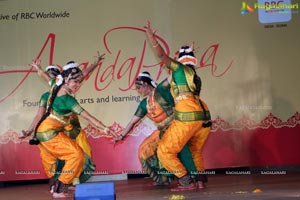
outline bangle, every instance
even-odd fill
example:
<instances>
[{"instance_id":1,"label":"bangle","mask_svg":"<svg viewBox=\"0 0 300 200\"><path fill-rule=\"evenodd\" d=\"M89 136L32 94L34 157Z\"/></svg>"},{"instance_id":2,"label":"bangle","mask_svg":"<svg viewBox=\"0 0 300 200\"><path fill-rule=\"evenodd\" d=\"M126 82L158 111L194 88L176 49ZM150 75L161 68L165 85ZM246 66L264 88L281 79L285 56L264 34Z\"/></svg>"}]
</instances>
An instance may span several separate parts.
<instances>
[{"instance_id":1,"label":"bangle","mask_svg":"<svg viewBox=\"0 0 300 200\"><path fill-rule=\"evenodd\" d=\"M157 47L158 45L159 47L159 43L157 41L156 44L152 45L153 48Z\"/></svg>"}]
</instances>

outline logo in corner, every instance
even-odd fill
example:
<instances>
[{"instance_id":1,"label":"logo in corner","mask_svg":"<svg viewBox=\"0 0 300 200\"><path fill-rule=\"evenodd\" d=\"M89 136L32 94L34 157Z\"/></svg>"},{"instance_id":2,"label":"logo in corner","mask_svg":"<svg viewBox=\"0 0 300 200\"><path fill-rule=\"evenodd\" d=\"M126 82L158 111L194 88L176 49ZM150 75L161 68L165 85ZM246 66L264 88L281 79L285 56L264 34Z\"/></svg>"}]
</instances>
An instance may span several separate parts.
<instances>
[{"instance_id":1,"label":"logo in corner","mask_svg":"<svg viewBox=\"0 0 300 200\"><path fill-rule=\"evenodd\" d=\"M254 9L245 2L242 2L241 14L242 16L248 13L250 13L254 12Z\"/></svg>"}]
</instances>

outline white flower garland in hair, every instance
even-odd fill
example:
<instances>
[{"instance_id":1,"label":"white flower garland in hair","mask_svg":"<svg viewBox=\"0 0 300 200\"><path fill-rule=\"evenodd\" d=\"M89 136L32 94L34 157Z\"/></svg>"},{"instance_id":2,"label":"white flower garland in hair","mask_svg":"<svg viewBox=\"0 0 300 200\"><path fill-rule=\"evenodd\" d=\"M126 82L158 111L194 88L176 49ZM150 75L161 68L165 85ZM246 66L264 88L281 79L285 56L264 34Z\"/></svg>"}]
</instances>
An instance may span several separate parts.
<instances>
[{"instance_id":1,"label":"white flower garland in hair","mask_svg":"<svg viewBox=\"0 0 300 200\"><path fill-rule=\"evenodd\" d=\"M152 79L151 84L155 89L157 86L157 85Z\"/></svg>"},{"instance_id":2,"label":"white flower garland in hair","mask_svg":"<svg viewBox=\"0 0 300 200\"><path fill-rule=\"evenodd\" d=\"M61 76L60 74L56 76L56 85L58 86L62 85L64 78L63 80L62 74Z\"/></svg>"},{"instance_id":3,"label":"white flower garland in hair","mask_svg":"<svg viewBox=\"0 0 300 200\"><path fill-rule=\"evenodd\" d=\"M56 69L60 71L60 68L54 65L51 65L47 67L46 68L45 70L47 71L51 69Z\"/></svg>"},{"instance_id":4,"label":"white flower garland in hair","mask_svg":"<svg viewBox=\"0 0 300 200\"><path fill-rule=\"evenodd\" d=\"M78 64L76 63L72 63L65 65L63 68L64 72L65 71L71 68L77 68L78 66Z\"/></svg>"},{"instance_id":5,"label":"white flower garland in hair","mask_svg":"<svg viewBox=\"0 0 300 200\"><path fill-rule=\"evenodd\" d=\"M192 48L188 48L186 49L180 49L179 52L181 53L186 52L184 53L189 53L193 51Z\"/></svg>"},{"instance_id":6,"label":"white flower garland in hair","mask_svg":"<svg viewBox=\"0 0 300 200\"><path fill-rule=\"evenodd\" d=\"M137 76L140 77L147 77L151 79L152 80L149 74L143 73L141 73Z\"/></svg>"},{"instance_id":7,"label":"white flower garland in hair","mask_svg":"<svg viewBox=\"0 0 300 200\"><path fill-rule=\"evenodd\" d=\"M158 86L156 84L150 76L149 74L141 73L137 76L140 77L146 77L150 79L151 79L151 85L155 88Z\"/></svg>"},{"instance_id":8,"label":"white flower garland in hair","mask_svg":"<svg viewBox=\"0 0 300 200\"><path fill-rule=\"evenodd\" d=\"M198 61L197 60L194 56L186 55L183 56L177 59L178 62L181 62L181 63L187 65L185 64L190 64L196 66ZM185 58L186 59L189 61L183 62L182 62Z\"/></svg>"}]
</instances>

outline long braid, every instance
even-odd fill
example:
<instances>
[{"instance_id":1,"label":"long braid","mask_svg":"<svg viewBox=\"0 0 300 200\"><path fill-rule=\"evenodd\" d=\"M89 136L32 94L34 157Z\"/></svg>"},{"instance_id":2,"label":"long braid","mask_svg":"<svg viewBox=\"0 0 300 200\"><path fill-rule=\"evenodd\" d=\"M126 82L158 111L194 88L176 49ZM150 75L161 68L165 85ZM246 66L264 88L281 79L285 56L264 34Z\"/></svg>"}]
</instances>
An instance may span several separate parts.
<instances>
[{"instance_id":1,"label":"long braid","mask_svg":"<svg viewBox=\"0 0 300 200\"><path fill-rule=\"evenodd\" d=\"M38 145L40 142L36 137L37 130L42 122L50 115L52 106L55 98L56 97L58 92L61 87L61 84L60 86L54 85L51 90L50 93L50 95L47 102L47 109L46 111L41 118L37 124L34 131L34 135L32 139L29 142L30 145Z\"/></svg>"}]
</instances>

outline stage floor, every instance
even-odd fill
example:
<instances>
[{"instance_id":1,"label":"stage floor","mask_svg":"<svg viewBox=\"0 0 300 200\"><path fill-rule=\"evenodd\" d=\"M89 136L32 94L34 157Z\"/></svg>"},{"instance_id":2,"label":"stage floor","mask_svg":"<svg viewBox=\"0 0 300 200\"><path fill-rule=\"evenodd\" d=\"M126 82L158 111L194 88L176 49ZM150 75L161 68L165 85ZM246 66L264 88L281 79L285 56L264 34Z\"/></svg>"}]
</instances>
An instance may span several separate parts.
<instances>
[{"instance_id":1,"label":"stage floor","mask_svg":"<svg viewBox=\"0 0 300 200\"><path fill-rule=\"evenodd\" d=\"M115 185L116 195L116 200L148 200L171 199L175 200L182 199L207 200L231 200L252 199L285 200L300 199L300 172L286 172L286 174L275 175L257 174L246 174L240 175L234 174L227 175L225 174L209 175L209 181L205 189L181 192L170 192L170 186L152 186L152 180L144 177L140 178L129 178L128 180L114 181ZM0 199L7 200L47 200L52 199L51 195L48 192L48 184L39 182L40 183L12 184L4 184L0 189ZM255 190L260 192L254 192Z\"/></svg>"}]
</instances>

